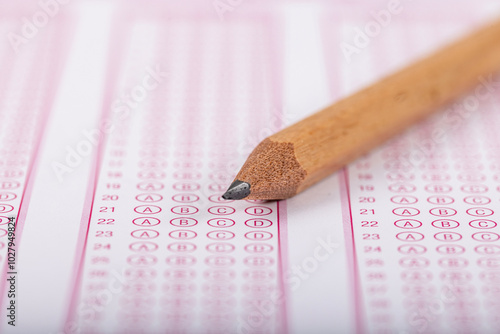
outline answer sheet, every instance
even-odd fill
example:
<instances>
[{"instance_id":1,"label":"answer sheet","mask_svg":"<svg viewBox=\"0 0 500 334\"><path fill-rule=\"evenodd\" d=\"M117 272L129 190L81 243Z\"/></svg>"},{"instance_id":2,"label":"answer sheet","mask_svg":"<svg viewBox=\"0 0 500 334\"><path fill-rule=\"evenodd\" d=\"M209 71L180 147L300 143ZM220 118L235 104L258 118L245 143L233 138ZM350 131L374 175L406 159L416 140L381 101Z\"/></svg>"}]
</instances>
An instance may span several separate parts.
<instances>
[{"instance_id":1,"label":"answer sheet","mask_svg":"<svg viewBox=\"0 0 500 334\"><path fill-rule=\"evenodd\" d=\"M499 74L479 77L475 89L430 118L292 199L277 202L227 201L220 198L253 148L270 134L432 52L500 15L500 6L493 1L465 2L360 1L306 2L224 1L179 3L160 1L53 1L2 3L0 29L4 38L1 43L0 162L0 287L3 333L497 333L500 325L500 231L497 207L500 199Z\"/></svg>"}]
</instances>

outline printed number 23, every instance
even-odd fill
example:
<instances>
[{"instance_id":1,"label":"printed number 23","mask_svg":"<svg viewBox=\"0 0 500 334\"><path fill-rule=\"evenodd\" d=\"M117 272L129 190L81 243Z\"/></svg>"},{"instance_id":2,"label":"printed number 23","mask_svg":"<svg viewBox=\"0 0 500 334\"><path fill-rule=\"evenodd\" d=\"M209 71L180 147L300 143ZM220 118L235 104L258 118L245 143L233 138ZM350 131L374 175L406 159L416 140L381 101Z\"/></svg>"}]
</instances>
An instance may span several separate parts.
<instances>
[{"instance_id":1,"label":"printed number 23","mask_svg":"<svg viewBox=\"0 0 500 334\"><path fill-rule=\"evenodd\" d=\"M113 235L112 231L96 231L96 237L111 237Z\"/></svg>"}]
</instances>

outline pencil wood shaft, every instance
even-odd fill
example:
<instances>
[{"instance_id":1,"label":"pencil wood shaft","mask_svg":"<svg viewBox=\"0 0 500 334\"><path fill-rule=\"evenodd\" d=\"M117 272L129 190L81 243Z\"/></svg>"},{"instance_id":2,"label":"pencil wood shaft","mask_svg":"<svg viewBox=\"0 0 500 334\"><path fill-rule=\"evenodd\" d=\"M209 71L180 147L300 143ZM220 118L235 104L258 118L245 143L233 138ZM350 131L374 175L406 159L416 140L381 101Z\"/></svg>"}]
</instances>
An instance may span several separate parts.
<instances>
[{"instance_id":1,"label":"pencil wood shaft","mask_svg":"<svg viewBox=\"0 0 500 334\"><path fill-rule=\"evenodd\" d=\"M259 144L235 178L251 185L249 199L282 199L290 197L302 191L400 132L410 125L421 119L474 86L479 85L481 76L485 79L500 68L500 21L414 64L376 83L269 137Z\"/></svg>"}]
</instances>

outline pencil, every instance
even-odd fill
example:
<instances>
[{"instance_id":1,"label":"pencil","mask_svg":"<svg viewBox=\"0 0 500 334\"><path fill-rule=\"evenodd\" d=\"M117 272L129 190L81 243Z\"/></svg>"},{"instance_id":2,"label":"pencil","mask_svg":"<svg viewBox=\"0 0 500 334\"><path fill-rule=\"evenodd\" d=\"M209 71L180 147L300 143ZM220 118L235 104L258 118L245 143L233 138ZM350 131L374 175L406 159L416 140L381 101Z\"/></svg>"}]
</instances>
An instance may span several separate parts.
<instances>
[{"instance_id":1,"label":"pencil","mask_svg":"<svg viewBox=\"0 0 500 334\"><path fill-rule=\"evenodd\" d=\"M458 97L500 68L500 20L406 68L266 138L252 152L222 198L229 200L238 199L275 200L285 199L294 196L387 140L452 100Z\"/></svg>"}]
</instances>

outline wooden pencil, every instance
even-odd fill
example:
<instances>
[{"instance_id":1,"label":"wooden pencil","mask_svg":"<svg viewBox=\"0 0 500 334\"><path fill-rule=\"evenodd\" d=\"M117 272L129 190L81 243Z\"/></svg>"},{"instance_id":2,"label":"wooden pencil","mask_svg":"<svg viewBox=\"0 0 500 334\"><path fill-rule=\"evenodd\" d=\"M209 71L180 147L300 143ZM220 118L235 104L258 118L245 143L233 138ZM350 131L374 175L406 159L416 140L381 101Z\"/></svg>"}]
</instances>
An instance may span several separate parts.
<instances>
[{"instance_id":1,"label":"wooden pencil","mask_svg":"<svg viewBox=\"0 0 500 334\"><path fill-rule=\"evenodd\" d=\"M500 20L422 60L346 98L263 140L252 152L223 197L227 199L243 199L276 200L288 198L297 194L359 157L452 100L458 97L469 89L480 84L480 80L500 69Z\"/></svg>"}]
</instances>

